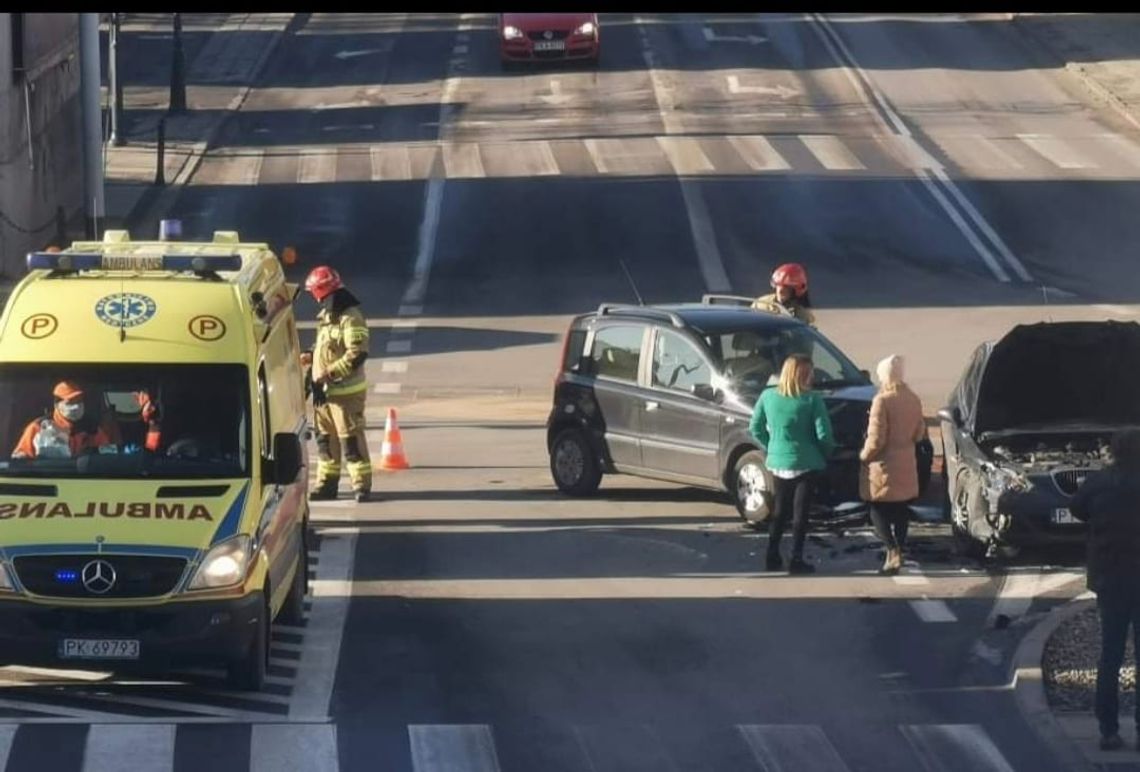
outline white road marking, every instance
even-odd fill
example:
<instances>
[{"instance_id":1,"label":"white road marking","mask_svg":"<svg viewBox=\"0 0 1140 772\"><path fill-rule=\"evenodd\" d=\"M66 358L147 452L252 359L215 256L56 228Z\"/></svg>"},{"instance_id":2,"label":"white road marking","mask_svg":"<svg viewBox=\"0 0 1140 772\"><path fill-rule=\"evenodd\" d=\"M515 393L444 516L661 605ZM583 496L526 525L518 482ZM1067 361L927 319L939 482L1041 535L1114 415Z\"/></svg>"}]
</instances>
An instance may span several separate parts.
<instances>
[{"instance_id":1,"label":"white road marking","mask_svg":"<svg viewBox=\"0 0 1140 772\"><path fill-rule=\"evenodd\" d=\"M969 227L960 213L950 203L943 193L934 183L927 171L920 169L918 175L924 186L971 245L997 279L1002 282L1009 282L1009 276L990 249L982 242L973 229Z\"/></svg>"},{"instance_id":2,"label":"white road marking","mask_svg":"<svg viewBox=\"0 0 1140 772\"><path fill-rule=\"evenodd\" d=\"M719 36L711 27L705 26L702 31L707 42L740 42L755 45L767 42L768 38L758 35L732 36Z\"/></svg>"},{"instance_id":3,"label":"white road marking","mask_svg":"<svg viewBox=\"0 0 1140 772\"><path fill-rule=\"evenodd\" d=\"M737 135L729 137L729 142L751 169L758 171L777 171L790 169L790 165L775 149L766 137L759 135Z\"/></svg>"},{"instance_id":4,"label":"white road marking","mask_svg":"<svg viewBox=\"0 0 1140 772\"><path fill-rule=\"evenodd\" d=\"M453 55L460 56L464 55L468 53L468 46L465 44L458 44L453 47L452 51Z\"/></svg>"},{"instance_id":5,"label":"white road marking","mask_svg":"<svg viewBox=\"0 0 1140 772\"><path fill-rule=\"evenodd\" d=\"M892 577L893 581L897 584L904 586L918 586L930 584L930 580L925 576L921 574L902 574L901 573Z\"/></svg>"},{"instance_id":6,"label":"white road marking","mask_svg":"<svg viewBox=\"0 0 1140 772\"><path fill-rule=\"evenodd\" d=\"M1005 171L1018 171L1024 168L1023 164L1001 146L997 140L992 140L986 137L979 136L972 138L971 142L965 144L964 153L981 161L984 167Z\"/></svg>"},{"instance_id":7,"label":"white road marking","mask_svg":"<svg viewBox=\"0 0 1140 772\"><path fill-rule=\"evenodd\" d=\"M382 363L381 371L387 373L402 373L407 371L408 365L407 361L399 360L387 360Z\"/></svg>"},{"instance_id":8,"label":"white road marking","mask_svg":"<svg viewBox=\"0 0 1140 772\"><path fill-rule=\"evenodd\" d=\"M1067 143L1056 137L1039 134L1017 134L1019 139L1040 155L1044 157L1054 165L1064 169L1080 169L1089 168L1093 165L1080 158Z\"/></svg>"},{"instance_id":9,"label":"white road marking","mask_svg":"<svg viewBox=\"0 0 1140 772\"><path fill-rule=\"evenodd\" d=\"M176 725L170 724L92 724L88 729L82 772L116 772L123 769L127 759L131 771L146 772L168 772L173 769Z\"/></svg>"},{"instance_id":10,"label":"white road marking","mask_svg":"<svg viewBox=\"0 0 1140 772\"><path fill-rule=\"evenodd\" d=\"M481 144L481 149L484 167L488 177L522 177L555 176L561 173L548 142L544 140L529 141Z\"/></svg>"},{"instance_id":11,"label":"white road marking","mask_svg":"<svg viewBox=\"0 0 1140 772\"><path fill-rule=\"evenodd\" d=\"M1129 139L1119 134L1113 133L1098 134L1098 138L1115 147L1119 154L1127 159L1133 166L1140 166L1140 147Z\"/></svg>"},{"instance_id":12,"label":"white road marking","mask_svg":"<svg viewBox=\"0 0 1140 772\"><path fill-rule=\"evenodd\" d=\"M386 346L386 353L409 353L411 350L411 341L389 341Z\"/></svg>"},{"instance_id":13,"label":"white road marking","mask_svg":"<svg viewBox=\"0 0 1140 772\"><path fill-rule=\"evenodd\" d=\"M419 230L417 255L413 272L413 278L403 296L402 304L420 303L424 299L434 254L444 186L444 178L432 177L426 187L426 196L423 219ZM392 346L390 342L388 350L392 352Z\"/></svg>"},{"instance_id":14,"label":"white road marking","mask_svg":"<svg viewBox=\"0 0 1140 772\"><path fill-rule=\"evenodd\" d=\"M660 137L656 139L678 176L700 174L709 172L714 170L714 166L704 153L697 139L686 137Z\"/></svg>"},{"instance_id":15,"label":"white road marking","mask_svg":"<svg viewBox=\"0 0 1140 772\"><path fill-rule=\"evenodd\" d=\"M418 327L419 321L415 320L398 318L391 323L392 332L407 334L413 331Z\"/></svg>"},{"instance_id":16,"label":"white road marking","mask_svg":"<svg viewBox=\"0 0 1140 772\"><path fill-rule=\"evenodd\" d=\"M724 292L731 288L722 257L719 251L707 206L699 187L694 181L682 177L678 179L689 221L699 265L707 290L711 292ZM655 66L655 58L649 44L644 19L635 15L635 23L638 27L645 60L653 89L654 97L666 134L680 134L682 127L675 118L673 109L675 105L672 94L660 73Z\"/></svg>"},{"instance_id":17,"label":"white road marking","mask_svg":"<svg viewBox=\"0 0 1140 772\"><path fill-rule=\"evenodd\" d=\"M333 537L322 535L319 553L319 571L310 584L313 601L303 641L305 647L297 664L297 674L289 710L290 720L328 721L330 702L334 685L348 609L352 580L356 533L349 529Z\"/></svg>"},{"instance_id":18,"label":"white road marking","mask_svg":"<svg viewBox=\"0 0 1140 772\"><path fill-rule=\"evenodd\" d=\"M726 80L730 94L760 94L777 96L781 98L789 98L801 94L800 90L780 84L773 86L756 85L748 86L742 86L737 75L727 75Z\"/></svg>"},{"instance_id":19,"label":"white road marking","mask_svg":"<svg viewBox=\"0 0 1140 772\"><path fill-rule=\"evenodd\" d=\"M486 725L408 725L413 772L499 772L500 769L491 728Z\"/></svg>"},{"instance_id":20,"label":"white road marking","mask_svg":"<svg viewBox=\"0 0 1140 772\"><path fill-rule=\"evenodd\" d=\"M799 772L804 769L813 772L848 772L849 768L842 760L822 729L816 725L738 725L737 729L741 733L753 756L764 772Z\"/></svg>"},{"instance_id":21,"label":"white road marking","mask_svg":"<svg viewBox=\"0 0 1140 772\"><path fill-rule=\"evenodd\" d=\"M928 623L949 623L956 622L957 618L946 603L942 600L924 598L908 601L911 606L922 621Z\"/></svg>"},{"instance_id":22,"label":"white road marking","mask_svg":"<svg viewBox=\"0 0 1140 772\"><path fill-rule=\"evenodd\" d=\"M0 769L6 769L11 747L18 729L18 725L12 724L0 724Z\"/></svg>"},{"instance_id":23,"label":"white road marking","mask_svg":"<svg viewBox=\"0 0 1140 772\"><path fill-rule=\"evenodd\" d=\"M559 105L571 100L573 97L569 95L564 95L561 90L561 84L559 80L555 79L550 79L550 94L539 94L538 98L550 105Z\"/></svg>"},{"instance_id":24,"label":"white road marking","mask_svg":"<svg viewBox=\"0 0 1140 772\"><path fill-rule=\"evenodd\" d=\"M401 384L397 382L382 382L376 384L373 389L373 393L380 394L394 395L401 393Z\"/></svg>"},{"instance_id":25,"label":"white road marking","mask_svg":"<svg viewBox=\"0 0 1140 772\"><path fill-rule=\"evenodd\" d=\"M931 175L944 186L979 231L986 237L1016 275L1023 281L1033 281L1024 266L939 165L928 171L922 167L914 171L977 252L999 281L1009 282L1009 275L997 266L993 254L984 247L960 215L953 211L948 199L936 193ZM864 85L883 113L871 110L894 135L912 137L911 133L901 118L892 108L866 71L862 69L838 33L822 14L815 13L810 17L815 23L812 27L857 92L862 95Z\"/></svg>"},{"instance_id":26,"label":"white road marking","mask_svg":"<svg viewBox=\"0 0 1140 772\"><path fill-rule=\"evenodd\" d=\"M441 147L445 171L447 178L481 178L486 176L477 143L460 143L444 142Z\"/></svg>"},{"instance_id":27,"label":"white road marking","mask_svg":"<svg viewBox=\"0 0 1140 772\"><path fill-rule=\"evenodd\" d=\"M981 726L974 724L937 724L933 725L901 725L900 729L915 750L927 772L958 772L965 769L974 772L1014 772L1012 767Z\"/></svg>"},{"instance_id":28,"label":"white road marking","mask_svg":"<svg viewBox=\"0 0 1140 772\"><path fill-rule=\"evenodd\" d=\"M297 182L302 184L319 183L329 183L335 181L337 156L335 151L331 152L307 152L300 155L297 177Z\"/></svg>"},{"instance_id":29,"label":"white road marking","mask_svg":"<svg viewBox=\"0 0 1140 772\"><path fill-rule=\"evenodd\" d=\"M1084 572L1063 571L1055 573L1010 574L1005 577L994 604L986 620L985 627L992 627L998 616L1004 616L1012 620L1022 616L1026 613L1035 599L1052 590L1084 578Z\"/></svg>"},{"instance_id":30,"label":"white road marking","mask_svg":"<svg viewBox=\"0 0 1140 772\"><path fill-rule=\"evenodd\" d=\"M323 772L336 772L340 768L335 725L327 723L311 724L294 724L257 724L252 727L250 746L250 772L309 772L314 769Z\"/></svg>"},{"instance_id":31,"label":"white road marking","mask_svg":"<svg viewBox=\"0 0 1140 772\"><path fill-rule=\"evenodd\" d=\"M799 139L817 160L821 165L830 170L861 170L866 168L837 137L829 135L799 135Z\"/></svg>"},{"instance_id":32,"label":"white road marking","mask_svg":"<svg viewBox=\"0 0 1140 772\"><path fill-rule=\"evenodd\" d=\"M412 179L411 161L407 146L398 146L384 145L382 146L372 146L370 150L371 170L371 180L376 181L392 180L397 181L406 181Z\"/></svg>"}]
</instances>

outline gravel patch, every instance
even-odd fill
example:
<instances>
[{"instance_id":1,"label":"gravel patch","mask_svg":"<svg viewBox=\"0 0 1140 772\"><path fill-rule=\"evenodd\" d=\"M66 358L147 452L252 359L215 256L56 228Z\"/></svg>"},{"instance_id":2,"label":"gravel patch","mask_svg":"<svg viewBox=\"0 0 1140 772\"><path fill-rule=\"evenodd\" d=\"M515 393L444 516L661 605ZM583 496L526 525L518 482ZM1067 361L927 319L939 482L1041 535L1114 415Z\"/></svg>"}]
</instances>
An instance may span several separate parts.
<instances>
[{"instance_id":1,"label":"gravel patch","mask_svg":"<svg viewBox=\"0 0 1140 772\"><path fill-rule=\"evenodd\" d=\"M1043 655L1043 676L1048 700L1053 710L1092 712L1094 707L1096 676L1101 644L1099 612L1094 606L1075 615L1059 627L1047 641ZM1124 665L1120 677L1121 696L1120 701L1121 715L1128 716L1134 710L1135 700L1136 664L1131 635L1126 646Z\"/></svg>"}]
</instances>

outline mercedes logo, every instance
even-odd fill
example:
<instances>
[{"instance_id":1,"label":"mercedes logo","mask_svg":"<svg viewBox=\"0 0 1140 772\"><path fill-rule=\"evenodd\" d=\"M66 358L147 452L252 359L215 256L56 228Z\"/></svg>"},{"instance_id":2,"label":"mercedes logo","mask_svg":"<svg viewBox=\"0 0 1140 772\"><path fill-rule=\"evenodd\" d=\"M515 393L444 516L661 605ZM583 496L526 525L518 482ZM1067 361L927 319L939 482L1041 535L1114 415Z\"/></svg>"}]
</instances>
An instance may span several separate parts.
<instances>
[{"instance_id":1,"label":"mercedes logo","mask_svg":"<svg viewBox=\"0 0 1140 772\"><path fill-rule=\"evenodd\" d=\"M553 32L549 30L543 32L543 37L547 40L551 40L553 37Z\"/></svg>"},{"instance_id":2,"label":"mercedes logo","mask_svg":"<svg viewBox=\"0 0 1140 772\"><path fill-rule=\"evenodd\" d=\"M116 573L112 565L103 559L97 559L89 562L83 567L81 577L84 586L90 593L102 595L110 591L116 582Z\"/></svg>"}]
</instances>

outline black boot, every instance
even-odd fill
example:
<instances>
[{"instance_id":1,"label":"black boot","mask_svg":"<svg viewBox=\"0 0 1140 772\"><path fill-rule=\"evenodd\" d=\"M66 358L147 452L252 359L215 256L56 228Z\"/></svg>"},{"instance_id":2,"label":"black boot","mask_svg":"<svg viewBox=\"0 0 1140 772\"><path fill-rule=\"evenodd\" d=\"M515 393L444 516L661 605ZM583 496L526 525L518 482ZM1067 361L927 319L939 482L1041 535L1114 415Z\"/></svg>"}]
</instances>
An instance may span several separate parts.
<instances>
[{"instance_id":1,"label":"black boot","mask_svg":"<svg viewBox=\"0 0 1140 772\"><path fill-rule=\"evenodd\" d=\"M354 495L356 503L363 503L368 502L371 498L370 491L361 490L357 490Z\"/></svg>"},{"instance_id":2,"label":"black boot","mask_svg":"<svg viewBox=\"0 0 1140 772\"><path fill-rule=\"evenodd\" d=\"M325 481L315 490L310 492L309 498L311 501L336 500L338 493L338 485L337 481Z\"/></svg>"}]
</instances>

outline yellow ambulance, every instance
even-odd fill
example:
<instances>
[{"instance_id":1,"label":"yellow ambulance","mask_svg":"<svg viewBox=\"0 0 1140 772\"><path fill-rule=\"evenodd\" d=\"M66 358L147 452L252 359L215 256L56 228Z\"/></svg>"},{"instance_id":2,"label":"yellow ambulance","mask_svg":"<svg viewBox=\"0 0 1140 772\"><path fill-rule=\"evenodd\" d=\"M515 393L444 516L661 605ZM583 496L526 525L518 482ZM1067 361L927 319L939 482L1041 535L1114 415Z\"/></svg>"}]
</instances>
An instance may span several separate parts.
<instances>
[{"instance_id":1,"label":"yellow ambulance","mask_svg":"<svg viewBox=\"0 0 1140 772\"><path fill-rule=\"evenodd\" d=\"M215 232L210 242L131 241L126 231L108 231L102 241L78 242L64 250L28 254L29 274L15 287L0 318L0 662L111 670L152 669L195 661L224 665L234 687L260 690L266 677L271 620L300 623L307 586L306 531L308 520L305 392L293 303L298 287L287 284L281 263L265 243L241 243L235 232Z\"/></svg>"}]
</instances>

